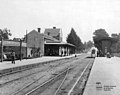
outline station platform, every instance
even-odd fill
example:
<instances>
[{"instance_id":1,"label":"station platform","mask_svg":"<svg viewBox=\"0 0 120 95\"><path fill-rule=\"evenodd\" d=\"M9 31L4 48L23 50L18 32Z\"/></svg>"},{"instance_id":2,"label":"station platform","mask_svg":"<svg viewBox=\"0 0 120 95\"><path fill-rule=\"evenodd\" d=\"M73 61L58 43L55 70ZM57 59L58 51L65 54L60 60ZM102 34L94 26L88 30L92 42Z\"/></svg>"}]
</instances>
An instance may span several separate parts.
<instances>
[{"instance_id":1,"label":"station platform","mask_svg":"<svg viewBox=\"0 0 120 95\"><path fill-rule=\"evenodd\" d=\"M25 70L27 68L28 69L39 66L39 65L43 63L47 63L59 60L73 58L71 57L75 57L75 54L72 54L74 55L60 57L50 56L45 56L37 58L31 59L24 59L20 61L21 60L16 60L14 65L13 63L12 65L11 61L6 61L0 62L0 76L5 75L3 74L11 73L17 71ZM82 54L77 54L78 56Z\"/></svg>"},{"instance_id":2,"label":"station platform","mask_svg":"<svg viewBox=\"0 0 120 95\"><path fill-rule=\"evenodd\" d=\"M120 95L120 58L118 57L107 58L105 57L96 57L94 62L93 67L90 74L85 88L84 91L83 95Z\"/></svg>"}]
</instances>

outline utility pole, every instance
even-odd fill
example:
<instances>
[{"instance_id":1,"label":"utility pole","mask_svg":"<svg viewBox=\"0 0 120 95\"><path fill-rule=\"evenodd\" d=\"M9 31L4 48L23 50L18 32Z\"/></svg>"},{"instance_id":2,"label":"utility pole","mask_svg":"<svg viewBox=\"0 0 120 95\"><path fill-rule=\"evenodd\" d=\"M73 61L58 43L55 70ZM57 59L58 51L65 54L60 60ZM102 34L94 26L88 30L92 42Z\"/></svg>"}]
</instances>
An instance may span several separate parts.
<instances>
[{"instance_id":1,"label":"utility pole","mask_svg":"<svg viewBox=\"0 0 120 95\"><path fill-rule=\"evenodd\" d=\"M22 40L20 38L20 62L22 59Z\"/></svg>"},{"instance_id":2,"label":"utility pole","mask_svg":"<svg viewBox=\"0 0 120 95\"><path fill-rule=\"evenodd\" d=\"M3 62L3 39L1 35L1 62Z\"/></svg>"},{"instance_id":3,"label":"utility pole","mask_svg":"<svg viewBox=\"0 0 120 95\"><path fill-rule=\"evenodd\" d=\"M27 58L27 29L26 31L26 60Z\"/></svg>"}]
</instances>

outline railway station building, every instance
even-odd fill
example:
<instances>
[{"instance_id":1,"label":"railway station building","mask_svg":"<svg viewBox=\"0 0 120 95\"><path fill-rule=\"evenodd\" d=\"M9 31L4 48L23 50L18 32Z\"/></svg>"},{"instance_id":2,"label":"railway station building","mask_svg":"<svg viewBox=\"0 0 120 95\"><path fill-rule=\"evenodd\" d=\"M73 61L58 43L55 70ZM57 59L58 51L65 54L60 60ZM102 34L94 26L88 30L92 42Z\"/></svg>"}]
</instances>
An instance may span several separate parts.
<instances>
[{"instance_id":1,"label":"railway station building","mask_svg":"<svg viewBox=\"0 0 120 95\"><path fill-rule=\"evenodd\" d=\"M33 30L27 34L27 47L33 49L31 50L32 52L29 56L37 57L42 56L67 56L71 54L74 54L75 52L76 47L74 45L67 43L63 42L62 39L62 29L54 27L52 28L46 28L44 32L45 33L41 33L40 29L41 30L39 27L37 31L35 30Z\"/></svg>"},{"instance_id":2,"label":"railway station building","mask_svg":"<svg viewBox=\"0 0 120 95\"><path fill-rule=\"evenodd\" d=\"M44 32L45 33L41 33L41 29L39 27L36 32L36 30L34 30L30 31L23 40L21 40L17 38L17 41L16 39L12 40L4 40L3 39L2 44L0 47L0 51L1 49L0 53L4 55L5 54L8 56L6 57L10 57L10 54L13 49L14 51L17 59L22 58L32 58L44 56L67 56L71 54L74 54L75 52L76 47L74 45L67 43L63 42L62 39L62 29L54 27L52 28L46 28ZM3 48L3 52L1 47L2 46ZM1 40L0 43L1 45Z\"/></svg>"}]
</instances>

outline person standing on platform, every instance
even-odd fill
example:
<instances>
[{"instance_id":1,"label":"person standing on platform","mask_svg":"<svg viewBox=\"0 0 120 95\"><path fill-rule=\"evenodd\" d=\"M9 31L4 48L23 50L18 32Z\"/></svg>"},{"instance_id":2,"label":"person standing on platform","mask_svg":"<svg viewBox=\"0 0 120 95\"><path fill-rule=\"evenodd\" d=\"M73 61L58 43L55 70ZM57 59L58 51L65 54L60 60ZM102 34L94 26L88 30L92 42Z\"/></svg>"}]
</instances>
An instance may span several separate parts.
<instances>
[{"instance_id":1,"label":"person standing on platform","mask_svg":"<svg viewBox=\"0 0 120 95\"><path fill-rule=\"evenodd\" d=\"M14 63L15 65L15 53L12 49L11 57L13 65Z\"/></svg>"}]
</instances>

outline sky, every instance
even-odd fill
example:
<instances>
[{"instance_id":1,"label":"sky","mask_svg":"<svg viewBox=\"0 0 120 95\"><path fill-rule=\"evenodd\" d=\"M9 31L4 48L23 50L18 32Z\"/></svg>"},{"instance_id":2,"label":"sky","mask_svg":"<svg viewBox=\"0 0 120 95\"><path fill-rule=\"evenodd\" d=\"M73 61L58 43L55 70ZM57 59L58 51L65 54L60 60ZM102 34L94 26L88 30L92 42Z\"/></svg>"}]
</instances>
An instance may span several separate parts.
<instances>
[{"instance_id":1,"label":"sky","mask_svg":"<svg viewBox=\"0 0 120 95\"><path fill-rule=\"evenodd\" d=\"M110 35L113 33L120 33L120 0L0 0L0 29L9 28L12 34L12 38L16 37L17 38L21 38L26 34L26 30L29 32L33 30L33 29L37 30L37 28L41 28L41 32L43 33L45 29L46 28L50 28L54 27L61 28L62 30L63 37L63 41L67 41L66 40L67 35L71 32L70 31L73 27L77 34L83 42L87 41L92 40L93 34L94 31L101 28L105 29L108 33Z\"/></svg>"}]
</instances>

